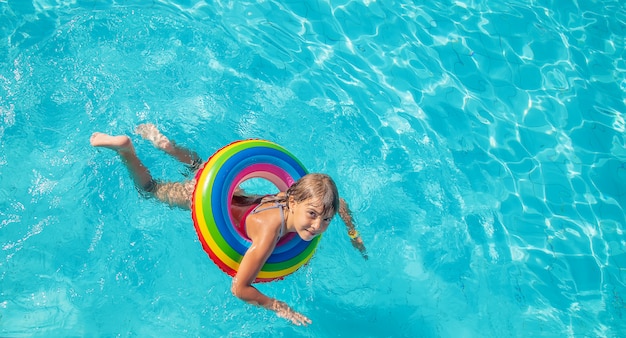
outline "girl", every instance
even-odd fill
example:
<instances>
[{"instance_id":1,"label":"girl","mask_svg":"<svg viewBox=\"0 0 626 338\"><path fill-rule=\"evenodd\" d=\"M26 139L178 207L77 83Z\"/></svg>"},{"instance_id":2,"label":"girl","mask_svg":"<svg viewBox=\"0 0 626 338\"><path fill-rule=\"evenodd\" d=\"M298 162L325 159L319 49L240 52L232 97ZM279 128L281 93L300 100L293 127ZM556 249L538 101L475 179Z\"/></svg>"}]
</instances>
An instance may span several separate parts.
<instances>
[{"instance_id":1,"label":"girl","mask_svg":"<svg viewBox=\"0 0 626 338\"><path fill-rule=\"evenodd\" d=\"M297 181L285 192L281 192L273 196L248 196L240 188L236 191L232 201L231 212L236 222L240 221L245 211L253 205L257 205L245 220L247 234L253 243L243 257L232 283L232 293L237 297L249 303L269 309L297 325L306 325L311 323L310 319L292 309L285 303L268 297L257 290L252 284L280 238L293 231L304 240L309 241L325 231L337 211L346 225L353 245L367 260L367 255L363 243L354 227L349 209L344 200L339 198L335 182L326 174L308 174ZM172 206L190 210L195 179L183 182L162 182L154 180L149 171L138 158L130 139L127 135L113 136L96 132L91 137L90 142L93 147L104 147L116 151L123 160L139 190ZM192 171L197 171L203 164L199 156L194 152L183 148L170 141L152 124L142 124L135 130L141 137L150 141L158 148L189 166Z\"/></svg>"}]
</instances>

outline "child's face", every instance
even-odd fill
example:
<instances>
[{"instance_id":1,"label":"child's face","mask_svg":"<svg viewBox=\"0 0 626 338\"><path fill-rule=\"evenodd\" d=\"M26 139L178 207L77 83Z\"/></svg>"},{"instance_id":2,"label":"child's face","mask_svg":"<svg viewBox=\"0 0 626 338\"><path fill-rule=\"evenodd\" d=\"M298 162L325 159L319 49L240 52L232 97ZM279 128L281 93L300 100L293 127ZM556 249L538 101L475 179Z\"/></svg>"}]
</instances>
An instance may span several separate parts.
<instances>
[{"instance_id":1,"label":"child's face","mask_svg":"<svg viewBox=\"0 0 626 338\"><path fill-rule=\"evenodd\" d=\"M290 208L293 213L295 230L302 239L306 241L310 241L315 237L326 231L335 213L329 213L323 214L323 206L317 199L308 199L301 202L290 202Z\"/></svg>"}]
</instances>

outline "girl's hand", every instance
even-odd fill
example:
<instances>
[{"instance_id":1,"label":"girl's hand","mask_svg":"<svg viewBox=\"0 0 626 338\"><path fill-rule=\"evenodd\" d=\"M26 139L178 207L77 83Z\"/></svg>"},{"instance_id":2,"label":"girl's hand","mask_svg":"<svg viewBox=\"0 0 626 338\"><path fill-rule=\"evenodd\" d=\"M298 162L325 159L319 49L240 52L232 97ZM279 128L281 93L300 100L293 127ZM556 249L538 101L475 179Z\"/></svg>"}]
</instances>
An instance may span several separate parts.
<instances>
[{"instance_id":1,"label":"girl's hand","mask_svg":"<svg viewBox=\"0 0 626 338\"><path fill-rule=\"evenodd\" d=\"M275 311L279 317L284 318L290 321L294 324L299 326L303 325L305 326L312 323L310 319L303 315L297 312L290 308L287 304L281 301L275 300L274 301L271 307L271 310Z\"/></svg>"},{"instance_id":2,"label":"girl's hand","mask_svg":"<svg viewBox=\"0 0 626 338\"><path fill-rule=\"evenodd\" d=\"M356 238L351 238L351 243L355 248L359 250L363 258L367 261L368 257L366 249L362 240L360 237L354 237Z\"/></svg>"}]
</instances>

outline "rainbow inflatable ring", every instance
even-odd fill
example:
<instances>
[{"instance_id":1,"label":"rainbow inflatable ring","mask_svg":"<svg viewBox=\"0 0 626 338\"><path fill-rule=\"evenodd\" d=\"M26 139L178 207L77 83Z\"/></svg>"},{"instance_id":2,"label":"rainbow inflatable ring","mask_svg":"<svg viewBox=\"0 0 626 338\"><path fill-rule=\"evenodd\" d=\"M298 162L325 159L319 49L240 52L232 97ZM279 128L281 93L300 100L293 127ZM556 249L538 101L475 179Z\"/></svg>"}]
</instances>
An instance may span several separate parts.
<instances>
[{"instance_id":1,"label":"rainbow inflatable ring","mask_svg":"<svg viewBox=\"0 0 626 338\"><path fill-rule=\"evenodd\" d=\"M307 172L301 162L285 149L277 144L263 140L240 140L232 143L224 147L211 156L206 164L196 173L196 184L192 199L192 216L197 233L204 249L216 265L230 276L234 276L238 270L239 264L251 244L251 240L246 235L245 224L234 224L230 211L232 197L236 188L244 181L254 178L263 178L275 185L280 191L284 191ZM321 236L317 236L310 242L304 241L293 232L279 240L273 252L260 271L255 282L267 282L283 278L292 273L309 261L313 254Z\"/></svg>"}]
</instances>

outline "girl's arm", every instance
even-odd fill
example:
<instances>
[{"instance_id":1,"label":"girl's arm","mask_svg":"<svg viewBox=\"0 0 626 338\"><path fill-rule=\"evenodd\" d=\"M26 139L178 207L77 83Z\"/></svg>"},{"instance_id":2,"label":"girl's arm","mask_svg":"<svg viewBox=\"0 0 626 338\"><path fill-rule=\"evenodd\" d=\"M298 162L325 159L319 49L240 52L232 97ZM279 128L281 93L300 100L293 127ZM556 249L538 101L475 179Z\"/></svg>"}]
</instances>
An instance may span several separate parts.
<instances>
[{"instance_id":1,"label":"girl's arm","mask_svg":"<svg viewBox=\"0 0 626 338\"><path fill-rule=\"evenodd\" d=\"M348 206L346 201L342 198L340 198L339 214L341 218L345 224L347 228L349 237L350 237L352 245L359 250L362 255L364 259L368 259L367 251L361 238L353 223L352 218L352 214Z\"/></svg>"},{"instance_id":2,"label":"girl's arm","mask_svg":"<svg viewBox=\"0 0 626 338\"><path fill-rule=\"evenodd\" d=\"M263 294L252 285L262 267L270 256L275 246L277 235L273 235L271 231L266 230L252 236L252 244L243 257L237 273L234 278L231 289L232 293L237 297L251 304L258 305L276 312L278 316L286 319L297 325L306 325L311 323L310 319L292 309L285 303L269 297ZM268 228L266 224L259 224L264 227Z\"/></svg>"}]
</instances>

